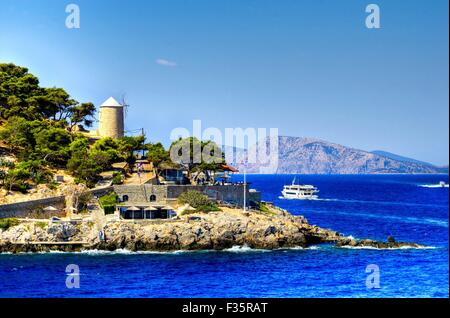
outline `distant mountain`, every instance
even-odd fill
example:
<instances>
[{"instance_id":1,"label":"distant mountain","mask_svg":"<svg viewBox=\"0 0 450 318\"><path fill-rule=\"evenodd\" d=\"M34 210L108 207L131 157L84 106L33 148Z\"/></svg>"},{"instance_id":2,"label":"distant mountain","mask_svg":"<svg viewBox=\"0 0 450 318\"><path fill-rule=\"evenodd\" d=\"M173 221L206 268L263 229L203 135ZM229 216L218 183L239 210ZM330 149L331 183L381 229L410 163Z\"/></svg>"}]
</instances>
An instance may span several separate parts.
<instances>
[{"instance_id":1,"label":"distant mountain","mask_svg":"<svg viewBox=\"0 0 450 318\"><path fill-rule=\"evenodd\" d=\"M312 138L281 136L278 139L278 164L271 167L267 164L251 163L247 164L247 173L254 173L300 174L370 174L393 173L442 173L441 169L430 164L421 162L413 159L407 160L402 160L403 157L390 154L385 155L352 148L318 139ZM243 172L242 159L248 154L240 151L240 155L233 163ZM250 159L253 155L257 154L257 146L249 148L248 155ZM270 141L268 137L265 141L267 150L269 149Z\"/></svg>"},{"instance_id":2,"label":"distant mountain","mask_svg":"<svg viewBox=\"0 0 450 318\"><path fill-rule=\"evenodd\" d=\"M422 161L421 161L407 157L406 157L389 152L380 150L375 150L377 151L372 151L371 153L385 157L398 161L415 163L423 165L431 166L435 166L433 164Z\"/></svg>"}]
</instances>

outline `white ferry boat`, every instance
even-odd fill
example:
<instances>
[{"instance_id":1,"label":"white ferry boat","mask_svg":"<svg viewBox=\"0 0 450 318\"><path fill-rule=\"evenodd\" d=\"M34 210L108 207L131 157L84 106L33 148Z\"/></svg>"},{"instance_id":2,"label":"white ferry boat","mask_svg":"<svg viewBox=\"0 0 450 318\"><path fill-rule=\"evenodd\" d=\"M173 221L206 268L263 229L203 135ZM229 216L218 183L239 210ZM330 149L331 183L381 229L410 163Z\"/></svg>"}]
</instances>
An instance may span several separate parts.
<instances>
[{"instance_id":1,"label":"white ferry boat","mask_svg":"<svg viewBox=\"0 0 450 318\"><path fill-rule=\"evenodd\" d=\"M295 184L295 177L291 185L285 185L283 191L282 189L282 194L285 199L316 199L319 197L315 194L319 192L319 191L315 186L311 185L305 185Z\"/></svg>"}]
</instances>

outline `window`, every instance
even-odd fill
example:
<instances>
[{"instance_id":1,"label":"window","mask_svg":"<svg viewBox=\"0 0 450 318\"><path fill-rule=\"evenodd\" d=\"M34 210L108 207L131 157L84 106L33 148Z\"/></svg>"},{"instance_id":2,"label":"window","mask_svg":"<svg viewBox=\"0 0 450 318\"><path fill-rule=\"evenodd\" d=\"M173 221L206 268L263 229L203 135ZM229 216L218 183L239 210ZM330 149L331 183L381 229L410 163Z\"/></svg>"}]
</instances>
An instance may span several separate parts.
<instances>
[{"instance_id":1,"label":"window","mask_svg":"<svg viewBox=\"0 0 450 318\"><path fill-rule=\"evenodd\" d=\"M122 200L124 202L128 201L129 199L128 195L123 195Z\"/></svg>"},{"instance_id":2,"label":"window","mask_svg":"<svg viewBox=\"0 0 450 318\"><path fill-rule=\"evenodd\" d=\"M154 194L150 195L150 199L149 197L150 202L152 202L156 201L156 195L152 195Z\"/></svg>"}]
</instances>

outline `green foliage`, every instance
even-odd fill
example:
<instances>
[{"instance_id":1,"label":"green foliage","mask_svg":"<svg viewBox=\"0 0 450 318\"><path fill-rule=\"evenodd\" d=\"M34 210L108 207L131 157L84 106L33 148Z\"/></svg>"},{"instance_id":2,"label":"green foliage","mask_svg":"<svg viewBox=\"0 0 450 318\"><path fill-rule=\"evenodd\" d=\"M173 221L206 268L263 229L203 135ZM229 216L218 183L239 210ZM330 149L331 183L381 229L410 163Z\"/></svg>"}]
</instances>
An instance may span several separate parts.
<instances>
[{"instance_id":1,"label":"green foliage","mask_svg":"<svg viewBox=\"0 0 450 318\"><path fill-rule=\"evenodd\" d=\"M118 196L115 192L111 192L99 198L99 201L102 207L109 205L116 205L118 201Z\"/></svg>"},{"instance_id":2,"label":"green foliage","mask_svg":"<svg viewBox=\"0 0 450 318\"><path fill-rule=\"evenodd\" d=\"M140 150L144 148L144 144L145 138L144 136L135 136L137 137L129 136L125 136L117 140L117 148L121 155L124 160L131 165L134 164L136 159L134 153L135 151Z\"/></svg>"},{"instance_id":3,"label":"green foliage","mask_svg":"<svg viewBox=\"0 0 450 318\"><path fill-rule=\"evenodd\" d=\"M45 229L47 227L48 223L49 222L39 221L41 222L36 222L35 225L36 226L42 229Z\"/></svg>"},{"instance_id":4,"label":"green foliage","mask_svg":"<svg viewBox=\"0 0 450 318\"><path fill-rule=\"evenodd\" d=\"M192 190L184 192L178 197L178 202L181 204L188 204L193 207L199 212L203 212L220 211L220 210L215 203L210 200L207 196L198 191Z\"/></svg>"},{"instance_id":5,"label":"green foliage","mask_svg":"<svg viewBox=\"0 0 450 318\"><path fill-rule=\"evenodd\" d=\"M153 162L155 168L159 168L160 167L162 163L170 163L170 155L169 153L164 147L161 143L150 143L145 145L145 147L147 151L146 155L148 160L152 162Z\"/></svg>"},{"instance_id":6,"label":"green foliage","mask_svg":"<svg viewBox=\"0 0 450 318\"><path fill-rule=\"evenodd\" d=\"M174 163L182 165L187 169L189 174L196 172L219 171L221 170L221 165L225 164L224 155L219 146L213 141L201 141L194 137L188 137L190 138L180 139L172 143L169 150L170 156Z\"/></svg>"},{"instance_id":7,"label":"green foliage","mask_svg":"<svg viewBox=\"0 0 450 318\"><path fill-rule=\"evenodd\" d=\"M114 139L109 137L103 138L95 142L92 147L92 152L101 152L108 157L108 162L111 164L115 162L125 161L129 163L130 165L134 164L135 160L134 152L143 148L144 146L144 136L134 137L126 136L118 139Z\"/></svg>"},{"instance_id":8,"label":"green foliage","mask_svg":"<svg viewBox=\"0 0 450 318\"><path fill-rule=\"evenodd\" d=\"M29 121L20 117L10 117L6 122L3 128L0 132L0 138L9 146L11 151L17 155L20 160L44 160L49 164L63 165L67 162L69 151L68 147L72 139L69 133L58 124L53 122L37 121Z\"/></svg>"},{"instance_id":9,"label":"green foliage","mask_svg":"<svg viewBox=\"0 0 450 318\"><path fill-rule=\"evenodd\" d=\"M13 218L6 218L4 219L0 219L0 229L5 230L5 231L11 227L15 226L19 224L19 221L17 219Z\"/></svg>"},{"instance_id":10,"label":"green foliage","mask_svg":"<svg viewBox=\"0 0 450 318\"><path fill-rule=\"evenodd\" d=\"M35 138L35 132L43 128L46 125L40 121L29 121L24 118L18 117L10 117L6 122L2 130L0 130L0 138L3 142L9 146L12 152L17 154L20 157L25 158L30 156L34 152L34 148L36 143Z\"/></svg>"},{"instance_id":11,"label":"green foliage","mask_svg":"<svg viewBox=\"0 0 450 318\"><path fill-rule=\"evenodd\" d=\"M102 208L104 209L106 215L107 214L113 214L115 211L116 205L118 201L118 197L116 193L114 192L112 192L99 198L99 201Z\"/></svg>"},{"instance_id":12,"label":"green foliage","mask_svg":"<svg viewBox=\"0 0 450 318\"><path fill-rule=\"evenodd\" d=\"M51 176L46 167L61 167L66 168L70 162L71 169L78 180L91 185L96 181L100 172L111 162L119 157L111 151L88 151L88 139L69 133L75 124L90 126L95 112L95 106L91 103L80 103L75 100L62 88L44 88L39 86L39 80L33 75L28 73L28 69L11 64L0 64L0 121L2 125L0 132L0 138L10 149L22 163L5 173L5 169L0 169L0 183L10 189L25 191L27 187L26 180L30 179L37 184L51 181Z\"/></svg>"},{"instance_id":13,"label":"green foliage","mask_svg":"<svg viewBox=\"0 0 450 318\"><path fill-rule=\"evenodd\" d=\"M0 186L1 186L10 191L15 190L23 192L27 192L26 191L28 187L28 182L32 182L35 184L39 184L48 182L51 180L52 176L51 172L49 171L43 166L41 161L35 160L21 162L17 165L11 162L1 161L0 164Z\"/></svg>"},{"instance_id":14,"label":"green foliage","mask_svg":"<svg viewBox=\"0 0 450 318\"><path fill-rule=\"evenodd\" d=\"M69 146L71 142L71 137L67 130L60 128L50 127L41 130L35 134L35 139L36 145L34 150L38 157L52 163L64 165L69 158Z\"/></svg>"},{"instance_id":15,"label":"green foliage","mask_svg":"<svg viewBox=\"0 0 450 318\"><path fill-rule=\"evenodd\" d=\"M58 183L56 181L52 181L47 183L47 187L51 190L56 190L58 187Z\"/></svg>"},{"instance_id":16,"label":"green foliage","mask_svg":"<svg viewBox=\"0 0 450 318\"><path fill-rule=\"evenodd\" d=\"M121 161L124 159L121 154L118 148L117 140L114 139L109 137L108 137L98 140L93 144L91 149L92 153L102 153L105 157L106 155L108 163L112 163Z\"/></svg>"},{"instance_id":17,"label":"green foliage","mask_svg":"<svg viewBox=\"0 0 450 318\"><path fill-rule=\"evenodd\" d=\"M86 151L85 153L79 152L73 154L69 161L67 165L68 170L75 176L75 181L78 183L85 183L89 187L93 187L99 179L99 174L103 171L108 167L108 162L109 158L107 154L103 152L99 151L93 153Z\"/></svg>"},{"instance_id":18,"label":"green foliage","mask_svg":"<svg viewBox=\"0 0 450 318\"><path fill-rule=\"evenodd\" d=\"M70 158L67 164L67 168L72 174L74 176L77 183L84 183L89 187L93 187L100 177L100 173L108 169L110 166L114 156L114 149L108 146L110 140L106 138L98 141L95 147L89 148L89 144L86 138L82 137L77 137L69 146Z\"/></svg>"},{"instance_id":19,"label":"green foliage","mask_svg":"<svg viewBox=\"0 0 450 318\"><path fill-rule=\"evenodd\" d=\"M113 174L112 183L114 185L119 185L123 183L123 178L124 178L122 173L118 172Z\"/></svg>"},{"instance_id":20,"label":"green foliage","mask_svg":"<svg viewBox=\"0 0 450 318\"><path fill-rule=\"evenodd\" d=\"M273 212L266 204L262 202L258 202L258 210L266 214L276 215L274 214L277 214Z\"/></svg>"},{"instance_id":21,"label":"green foliage","mask_svg":"<svg viewBox=\"0 0 450 318\"><path fill-rule=\"evenodd\" d=\"M3 170L1 182L3 187L9 191L15 190L22 192L26 192L28 186L27 186L26 182L31 176L31 172L23 166L17 166L14 164L8 164L8 170Z\"/></svg>"},{"instance_id":22,"label":"green foliage","mask_svg":"<svg viewBox=\"0 0 450 318\"><path fill-rule=\"evenodd\" d=\"M38 78L32 74L29 73L27 68L22 67L11 64L0 63L0 119L7 119L15 116L24 118L31 121L50 119L56 121L62 121L72 126L78 123L82 123L88 126L93 123L91 119L95 112L95 107L90 103L85 103L81 104L75 100L62 88L46 88L40 87Z\"/></svg>"},{"instance_id":23,"label":"green foliage","mask_svg":"<svg viewBox=\"0 0 450 318\"><path fill-rule=\"evenodd\" d=\"M15 170L23 171L23 175L25 178L26 174L34 184L41 184L51 182L53 175L45 166L42 160L30 160L26 161L22 161L16 166Z\"/></svg>"}]
</instances>

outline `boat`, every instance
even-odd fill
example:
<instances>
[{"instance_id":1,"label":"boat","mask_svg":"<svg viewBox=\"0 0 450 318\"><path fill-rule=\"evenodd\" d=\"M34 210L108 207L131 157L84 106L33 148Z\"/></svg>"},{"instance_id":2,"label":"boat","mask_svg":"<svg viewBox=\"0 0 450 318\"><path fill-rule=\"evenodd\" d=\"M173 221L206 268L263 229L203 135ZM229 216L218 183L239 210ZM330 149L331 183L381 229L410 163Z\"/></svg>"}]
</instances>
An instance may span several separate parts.
<instances>
[{"instance_id":1,"label":"boat","mask_svg":"<svg viewBox=\"0 0 450 318\"><path fill-rule=\"evenodd\" d=\"M440 187L444 188L445 186L446 188L446 184L445 181L440 181L439 183Z\"/></svg>"},{"instance_id":2,"label":"boat","mask_svg":"<svg viewBox=\"0 0 450 318\"><path fill-rule=\"evenodd\" d=\"M285 185L282 191L283 198L288 199L305 199L303 200L312 199L316 199L319 197L315 194L319 192L319 191L315 186L311 185L305 185L295 184L295 182L296 178L294 178L291 185Z\"/></svg>"}]
</instances>

